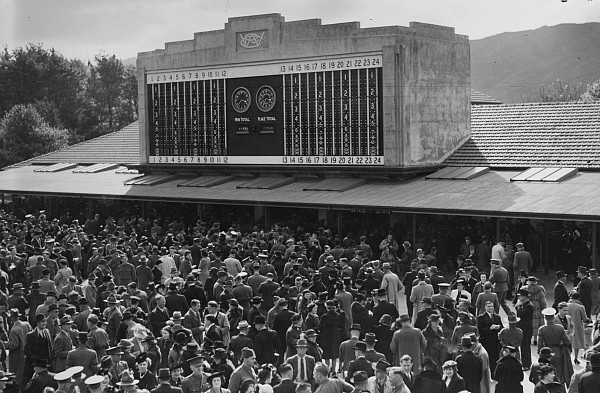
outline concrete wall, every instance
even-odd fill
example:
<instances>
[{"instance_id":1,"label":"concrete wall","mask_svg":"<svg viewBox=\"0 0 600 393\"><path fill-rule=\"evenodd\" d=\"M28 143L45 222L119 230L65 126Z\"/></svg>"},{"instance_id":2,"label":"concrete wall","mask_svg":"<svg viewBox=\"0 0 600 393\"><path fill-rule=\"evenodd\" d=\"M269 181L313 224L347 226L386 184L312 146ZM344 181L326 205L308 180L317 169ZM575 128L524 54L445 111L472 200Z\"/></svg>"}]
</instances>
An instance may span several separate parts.
<instances>
[{"instance_id":1,"label":"concrete wall","mask_svg":"<svg viewBox=\"0 0 600 393\"><path fill-rule=\"evenodd\" d=\"M229 19L223 30L196 33L192 40L164 44L166 48L138 54L137 69L148 71L271 61L378 51L383 52L383 118L385 166L401 167L440 163L469 137L470 130L470 57L468 36L456 35L453 28L412 22L409 27L392 26L361 29L358 22L324 25L317 19L286 22L279 13ZM260 48L247 50L238 46L238 32L266 31L266 43ZM145 91L140 82L140 119L146 119ZM147 139L148 125L140 120L141 139ZM147 163L147 150L142 152L141 163Z\"/></svg>"}]
</instances>

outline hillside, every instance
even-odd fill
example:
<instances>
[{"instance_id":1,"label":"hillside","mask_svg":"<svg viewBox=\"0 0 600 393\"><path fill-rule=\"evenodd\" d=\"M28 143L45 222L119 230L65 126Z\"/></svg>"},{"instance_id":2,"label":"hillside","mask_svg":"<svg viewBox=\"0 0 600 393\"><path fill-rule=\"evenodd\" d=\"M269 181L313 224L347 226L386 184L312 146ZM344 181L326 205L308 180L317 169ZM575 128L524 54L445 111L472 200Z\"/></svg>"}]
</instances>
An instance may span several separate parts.
<instances>
[{"instance_id":1,"label":"hillside","mask_svg":"<svg viewBox=\"0 0 600 393\"><path fill-rule=\"evenodd\" d=\"M525 97L535 96L539 86L549 84L558 79L562 81L576 84L581 82L584 87L600 77L600 45L598 45L600 34L600 23L588 23L584 24L564 24L525 31L504 33L493 36L471 41L471 87L506 103L515 102L522 102Z\"/></svg>"}]
</instances>

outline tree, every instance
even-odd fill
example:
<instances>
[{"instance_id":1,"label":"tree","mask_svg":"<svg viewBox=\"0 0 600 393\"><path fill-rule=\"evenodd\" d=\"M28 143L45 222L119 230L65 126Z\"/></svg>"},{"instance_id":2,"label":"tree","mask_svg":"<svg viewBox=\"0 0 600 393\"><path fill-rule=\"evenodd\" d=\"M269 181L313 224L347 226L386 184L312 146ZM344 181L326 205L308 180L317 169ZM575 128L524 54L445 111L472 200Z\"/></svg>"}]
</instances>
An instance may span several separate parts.
<instances>
[{"instance_id":1,"label":"tree","mask_svg":"<svg viewBox=\"0 0 600 393\"><path fill-rule=\"evenodd\" d=\"M539 86L536 93L523 99L523 102L572 102L581 100L581 96L585 90L583 84L571 84L558 79L550 84L546 84Z\"/></svg>"},{"instance_id":2,"label":"tree","mask_svg":"<svg viewBox=\"0 0 600 393\"><path fill-rule=\"evenodd\" d=\"M587 90L581 97L582 100L586 102L600 101L600 79L598 79L590 85L587 86Z\"/></svg>"},{"instance_id":3,"label":"tree","mask_svg":"<svg viewBox=\"0 0 600 393\"><path fill-rule=\"evenodd\" d=\"M64 129L51 127L42 117L32 104L24 105L19 104L15 106L7 112L0 122L0 168L9 165L60 149L66 147L70 136L68 131Z\"/></svg>"},{"instance_id":4,"label":"tree","mask_svg":"<svg viewBox=\"0 0 600 393\"><path fill-rule=\"evenodd\" d=\"M88 82L88 95L90 106L90 113L95 123L92 132L94 136L100 135L115 131L135 121L137 117L137 80L134 67L126 68L121 61L114 56L108 56L96 55L95 60L97 65L88 64L90 71Z\"/></svg>"}]
</instances>

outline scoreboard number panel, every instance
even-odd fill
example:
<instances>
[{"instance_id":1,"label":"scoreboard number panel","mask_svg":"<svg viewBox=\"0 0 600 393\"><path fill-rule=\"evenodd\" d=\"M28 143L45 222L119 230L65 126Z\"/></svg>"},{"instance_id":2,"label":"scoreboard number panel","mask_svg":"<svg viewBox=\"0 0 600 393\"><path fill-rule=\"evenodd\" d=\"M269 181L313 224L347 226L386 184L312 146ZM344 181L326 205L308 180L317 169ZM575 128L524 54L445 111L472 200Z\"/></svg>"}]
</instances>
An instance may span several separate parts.
<instances>
[{"instance_id":1,"label":"scoreboard number panel","mask_svg":"<svg viewBox=\"0 0 600 393\"><path fill-rule=\"evenodd\" d=\"M148 73L147 78L150 149L149 162L164 164L230 164L337 165L383 165L382 86L382 58L380 53L339 58L317 59L300 62L273 63L258 65Z\"/></svg>"}]
</instances>

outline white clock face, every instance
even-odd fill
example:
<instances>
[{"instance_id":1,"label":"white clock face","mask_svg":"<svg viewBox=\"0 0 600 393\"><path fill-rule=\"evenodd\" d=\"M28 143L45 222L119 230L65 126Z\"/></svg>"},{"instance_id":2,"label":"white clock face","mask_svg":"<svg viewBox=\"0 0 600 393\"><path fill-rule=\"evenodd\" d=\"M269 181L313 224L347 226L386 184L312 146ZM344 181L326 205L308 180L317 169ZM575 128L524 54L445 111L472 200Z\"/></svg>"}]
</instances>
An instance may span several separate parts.
<instances>
[{"instance_id":1,"label":"white clock face","mask_svg":"<svg viewBox=\"0 0 600 393\"><path fill-rule=\"evenodd\" d=\"M251 102L251 97L250 93L247 88L242 87L238 87L232 94L232 105L235 111L239 113L244 113L249 109Z\"/></svg>"},{"instance_id":2,"label":"white clock face","mask_svg":"<svg viewBox=\"0 0 600 393\"><path fill-rule=\"evenodd\" d=\"M275 92L273 88L267 85L263 86L257 91L256 98L257 105L260 110L264 112L268 112L272 110L275 105L276 100L276 96Z\"/></svg>"}]
</instances>

